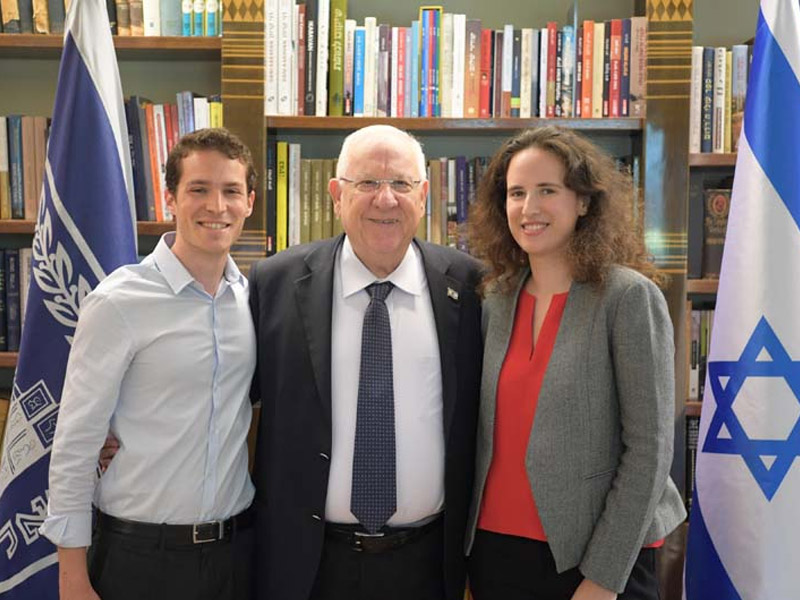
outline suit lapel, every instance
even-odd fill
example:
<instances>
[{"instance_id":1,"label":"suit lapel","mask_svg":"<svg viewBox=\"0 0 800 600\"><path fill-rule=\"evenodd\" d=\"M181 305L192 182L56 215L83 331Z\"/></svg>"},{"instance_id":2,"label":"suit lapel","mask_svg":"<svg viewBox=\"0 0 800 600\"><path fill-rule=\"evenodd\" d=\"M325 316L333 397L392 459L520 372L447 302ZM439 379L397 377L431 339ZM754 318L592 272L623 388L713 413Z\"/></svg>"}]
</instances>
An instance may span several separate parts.
<instances>
[{"instance_id":1,"label":"suit lapel","mask_svg":"<svg viewBox=\"0 0 800 600\"><path fill-rule=\"evenodd\" d=\"M321 245L306 257L306 262L309 272L295 282L299 311L302 316L306 340L319 397L325 414L330 420L331 410L331 346L333 277L336 252L343 239L341 235L329 242Z\"/></svg>"},{"instance_id":2,"label":"suit lapel","mask_svg":"<svg viewBox=\"0 0 800 600\"><path fill-rule=\"evenodd\" d=\"M417 245L421 251L435 319L439 345L442 382L443 416L445 443L447 442L457 400L457 376L456 351L460 313L460 299L463 292L461 282L447 275L450 264L446 258L429 245L421 243Z\"/></svg>"}]
</instances>

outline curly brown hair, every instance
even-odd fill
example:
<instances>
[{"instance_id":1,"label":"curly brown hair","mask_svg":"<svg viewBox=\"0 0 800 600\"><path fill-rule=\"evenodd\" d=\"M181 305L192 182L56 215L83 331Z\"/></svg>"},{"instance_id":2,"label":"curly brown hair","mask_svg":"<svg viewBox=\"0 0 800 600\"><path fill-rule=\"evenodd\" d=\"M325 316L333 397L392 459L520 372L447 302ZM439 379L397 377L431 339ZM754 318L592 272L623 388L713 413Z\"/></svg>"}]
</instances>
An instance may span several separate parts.
<instances>
[{"instance_id":1,"label":"curly brown hair","mask_svg":"<svg viewBox=\"0 0 800 600\"><path fill-rule=\"evenodd\" d=\"M166 167L165 178L166 188L175 195L182 173L182 162L190 153L198 151L213 150L219 152L230 159L240 161L246 168L246 181L248 194L254 190L257 182L257 176L249 148L235 135L224 128L205 128L184 135L169 153Z\"/></svg>"},{"instance_id":2,"label":"curly brown hair","mask_svg":"<svg viewBox=\"0 0 800 600\"><path fill-rule=\"evenodd\" d=\"M557 126L546 126L524 131L507 140L492 159L478 186L476 203L471 207L468 224L470 249L475 255L488 263L489 269L481 285L483 292L489 287L502 292L510 292L516 281L516 276L529 265L528 256L511 236L506 215L507 173L510 161L519 152L529 148L539 148L557 157L565 167L564 185L581 197L588 199L587 213L579 218L568 248L573 280L602 285L610 265L619 264L633 268L659 284L663 283L663 275L656 270L649 258L641 236L632 218L633 187L630 176L618 170L613 160L602 150L586 138L572 130Z\"/></svg>"}]
</instances>

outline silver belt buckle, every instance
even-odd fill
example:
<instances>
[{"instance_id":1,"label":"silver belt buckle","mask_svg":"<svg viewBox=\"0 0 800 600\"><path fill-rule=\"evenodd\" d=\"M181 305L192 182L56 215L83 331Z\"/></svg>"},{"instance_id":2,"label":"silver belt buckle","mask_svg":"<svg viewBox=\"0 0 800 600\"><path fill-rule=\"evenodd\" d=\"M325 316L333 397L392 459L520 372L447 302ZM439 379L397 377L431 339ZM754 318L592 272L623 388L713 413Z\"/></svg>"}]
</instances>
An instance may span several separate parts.
<instances>
[{"instance_id":1,"label":"silver belt buckle","mask_svg":"<svg viewBox=\"0 0 800 600\"><path fill-rule=\"evenodd\" d=\"M192 540L194 544L199 544L213 542L223 539L224 533L224 522L221 520L195 524L192 527ZM214 526L216 526L216 534L214 531Z\"/></svg>"}]
</instances>

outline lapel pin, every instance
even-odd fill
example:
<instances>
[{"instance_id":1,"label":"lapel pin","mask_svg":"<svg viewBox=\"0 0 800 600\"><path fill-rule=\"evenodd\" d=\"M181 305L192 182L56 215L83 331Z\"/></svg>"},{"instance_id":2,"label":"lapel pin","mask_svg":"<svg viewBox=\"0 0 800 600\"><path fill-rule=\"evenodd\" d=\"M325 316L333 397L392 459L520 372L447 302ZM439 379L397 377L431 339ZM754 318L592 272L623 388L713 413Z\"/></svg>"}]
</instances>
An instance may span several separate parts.
<instances>
[{"instance_id":1,"label":"lapel pin","mask_svg":"<svg viewBox=\"0 0 800 600\"><path fill-rule=\"evenodd\" d=\"M447 287L447 296L451 299L455 301L459 301L459 293L451 287Z\"/></svg>"}]
</instances>

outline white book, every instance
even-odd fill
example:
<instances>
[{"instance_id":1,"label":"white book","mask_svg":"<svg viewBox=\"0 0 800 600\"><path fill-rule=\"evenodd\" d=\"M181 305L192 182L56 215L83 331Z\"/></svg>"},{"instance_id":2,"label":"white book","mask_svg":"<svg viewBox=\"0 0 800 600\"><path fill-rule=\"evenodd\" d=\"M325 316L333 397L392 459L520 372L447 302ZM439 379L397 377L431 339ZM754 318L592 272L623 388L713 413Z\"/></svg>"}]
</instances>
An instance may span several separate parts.
<instances>
[{"instance_id":1,"label":"white book","mask_svg":"<svg viewBox=\"0 0 800 600\"><path fill-rule=\"evenodd\" d=\"M520 58L521 62L520 91L520 118L530 118L532 105L531 88L532 68L536 68L537 65L532 65L531 58L531 48L533 37L533 30L530 28L521 28L521 54Z\"/></svg>"},{"instance_id":2,"label":"white book","mask_svg":"<svg viewBox=\"0 0 800 600\"><path fill-rule=\"evenodd\" d=\"M264 59L265 75L265 115L269 116L278 114L278 0L265 0L265 11L264 32L265 54Z\"/></svg>"},{"instance_id":3,"label":"white book","mask_svg":"<svg viewBox=\"0 0 800 600\"><path fill-rule=\"evenodd\" d=\"M356 24L356 20L352 19L345 19L345 39L344 62L344 89L345 107L349 108L348 114L352 115L354 96L354 43Z\"/></svg>"},{"instance_id":4,"label":"white book","mask_svg":"<svg viewBox=\"0 0 800 600\"><path fill-rule=\"evenodd\" d=\"M601 22L595 22L594 26L592 80L592 118L603 118L603 92L604 70L604 53L605 23Z\"/></svg>"},{"instance_id":5,"label":"white book","mask_svg":"<svg viewBox=\"0 0 800 600\"><path fill-rule=\"evenodd\" d=\"M292 0L279 0L278 11L278 115L287 116L292 114L291 100L292 96L291 92L292 78L291 74L292 66L292 21L293 7Z\"/></svg>"},{"instance_id":6,"label":"white book","mask_svg":"<svg viewBox=\"0 0 800 600\"><path fill-rule=\"evenodd\" d=\"M398 41L399 29L396 25L391 28L391 55L390 78L390 92L388 97L389 103L389 115L392 117L398 117L398 103L397 99L399 75L398 71L399 67L398 54Z\"/></svg>"},{"instance_id":7,"label":"white book","mask_svg":"<svg viewBox=\"0 0 800 600\"><path fill-rule=\"evenodd\" d=\"M724 153L725 115L726 63L726 48L721 46L714 49L714 76L713 91L712 114L712 152L717 153Z\"/></svg>"},{"instance_id":8,"label":"white book","mask_svg":"<svg viewBox=\"0 0 800 600\"><path fill-rule=\"evenodd\" d=\"M545 117L547 113L547 79L548 57L548 29L545 27L540 29L539 71L539 117Z\"/></svg>"},{"instance_id":9,"label":"white book","mask_svg":"<svg viewBox=\"0 0 800 600\"><path fill-rule=\"evenodd\" d=\"M156 147L149 150L155 154L161 193L160 198L155 199L161 204L165 222L175 219L166 203L165 193L166 188L165 177L168 153L167 146L167 141L166 124L163 104L153 104L153 121ZM194 107L196 130L206 126L198 125L198 115L197 102L200 98L195 98L195 109ZM206 112L207 110L207 99L202 97L202 100L206 100Z\"/></svg>"},{"instance_id":10,"label":"white book","mask_svg":"<svg viewBox=\"0 0 800 600\"><path fill-rule=\"evenodd\" d=\"M160 0L143 0L142 6L143 12L143 23L145 36L161 36L160 17Z\"/></svg>"},{"instance_id":11,"label":"white book","mask_svg":"<svg viewBox=\"0 0 800 600\"><path fill-rule=\"evenodd\" d=\"M296 245L301 243L301 225L302 221L301 208L301 144L297 143L289 143L288 161L289 159L288 172L289 183L288 192L288 246Z\"/></svg>"},{"instance_id":12,"label":"white book","mask_svg":"<svg viewBox=\"0 0 800 600\"><path fill-rule=\"evenodd\" d=\"M503 44L502 67L502 72L501 91L504 96L507 94L509 99L512 91L513 71L513 25L504 25Z\"/></svg>"},{"instance_id":13,"label":"white book","mask_svg":"<svg viewBox=\"0 0 800 600\"><path fill-rule=\"evenodd\" d=\"M377 63L378 44L377 41L377 22L375 17L368 17L364 18L365 36L364 77L364 117L372 117L376 116L377 84Z\"/></svg>"},{"instance_id":14,"label":"white book","mask_svg":"<svg viewBox=\"0 0 800 600\"><path fill-rule=\"evenodd\" d=\"M316 102L316 116L327 116L328 88L327 89L328 73L329 39L330 0L318 0L317 29Z\"/></svg>"},{"instance_id":15,"label":"white book","mask_svg":"<svg viewBox=\"0 0 800 600\"><path fill-rule=\"evenodd\" d=\"M454 14L445 12L442 16L441 31L440 89L441 116L444 118L452 117L453 64L453 20Z\"/></svg>"},{"instance_id":16,"label":"white book","mask_svg":"<svg viewBox=\"0 0 800 600\"><path fill-rule=\"evenodd\" d=\"M210 127L210 111L207 97L194 97L193 100L194 120L195 130L197 130Z\"/></svg>"},{"instance_id":17,"label":"white book","mask_svg":"<svg viewBox=\"0 0 800 600\"><path fill-rule=\"evenodd\" d=\"M464 96L466 53L466 14L453 14L453 70L451 100L452 100L451 116L455 118L464 118Z\"/></svg>"},{"instance_id":18,"label":"white book","mask_svg":"<svg viewBox=\"0 0 800 600\"><path fill-rule=\"evenodd\" d=\"M699 153L701 148L701 116L702 94L702 74L703 52L704 48L701 46L693 46L691 60L690 101L689 126L689 153Z\"/></svg>"},{"instance_id":19,"label":"white book","mask_svg":"<svg viewBox=\"0 0 800 600\"><path fill-rule=\"evenodd\" d=\"M292 25L291 29L292 35L292 46L290 75L291 77L290 92L290 115L296 116L298 113L298 79L299 25L299 4L292 5Z\"/></svg>"}]
</instances>

